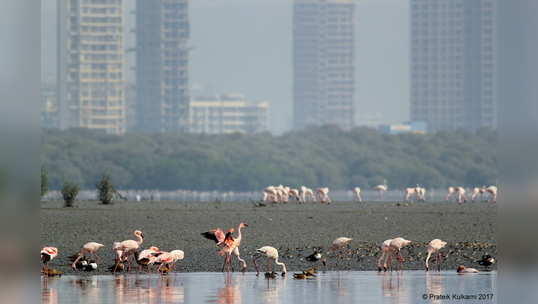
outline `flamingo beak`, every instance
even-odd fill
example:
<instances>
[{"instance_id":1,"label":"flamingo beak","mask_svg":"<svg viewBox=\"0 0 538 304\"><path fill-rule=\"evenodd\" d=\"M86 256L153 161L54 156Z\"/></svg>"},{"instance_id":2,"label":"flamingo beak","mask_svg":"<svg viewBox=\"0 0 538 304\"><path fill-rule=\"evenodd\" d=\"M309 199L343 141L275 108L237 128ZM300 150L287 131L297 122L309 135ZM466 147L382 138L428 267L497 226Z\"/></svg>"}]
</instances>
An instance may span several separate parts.
<instances>
[{"instance_id":1,"label":"flamingo beak","mask_svg":"<svg viewBox=\"0 0 538 304\"><path fill-rule=\"evenodd\" d=\"M244 226L247 227L248 227L248 224L244 223Z\"/></svg>"}]
</instances>

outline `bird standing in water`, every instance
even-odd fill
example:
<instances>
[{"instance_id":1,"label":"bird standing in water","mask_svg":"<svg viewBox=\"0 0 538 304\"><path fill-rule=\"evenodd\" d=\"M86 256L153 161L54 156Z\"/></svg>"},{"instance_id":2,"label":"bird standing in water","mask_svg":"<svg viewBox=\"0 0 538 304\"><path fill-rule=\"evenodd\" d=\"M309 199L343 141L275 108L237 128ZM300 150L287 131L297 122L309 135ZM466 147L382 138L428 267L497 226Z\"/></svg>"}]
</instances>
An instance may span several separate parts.
<instances>
[{"instance_id":1,"label":"bird standing in water","mask_svg":"<svg viewBox=\"0 0 538 304\"><path fill-rule=\"evenodd\" d=\"M253 263L256 269L257 274L259 274L259 271L256 262L257 259L263 255L267 258L267 273L273 273L272 268L272 264L271 262L273 261L278 265L282 266L282 277L283 275L284 277L287 272L286 265L278 260L279 255L277 249L273 247L269 246L265 246L258 249L256 249L257 253L253 259Z\"/></svg>"},{"instance_id":2,"label":"bird standing in water","mask_svg":"<svg viewBox=\"0 0 538 304\"><path fill-rule=\"evenodd\" d=\"M41 262L43 263L42 271L43 273L47 273L49 269L48 268L48 263L55 258L58 254L58 249L55 247L43 247L40 254L41 258Z\"/></svg>"},{"instance_id":3,"label":"bird standing in water","mask_svg":"<svg viewBox=\"0 0 538 304\"><path fill-rule=\"evenodd\" d=\"M226 268L228 272L233 271L232 262L232 254L234 254L242 264L242 272L246 271L247 267L246 261L240 257L239 248L242 240L242 236L241 229L249 226L245 223L240 223L238 226L238 234L235 239L232 234L235 230L231 228L225 233L219 228L211 230L207 232L201 233L201 235L208 239L215 241L217 245L221 250L219 251L219 255L224 256L224 260L222 272L224 272Z\"/></svg>"},{"instance_id":4,"label":"bird standing in water","mask_svg":"<svg viewBox=\"0 0 538 304\"><path fill-rule=\"evenodd\" d=\"M446 246L447 242L443 241L439 239L435 239L429 242L427 249L427 254L428 252L425 262L425 267L426 271L429 271L429 266L428 262L430 258L433 253L437 253L437 257L436 260L438 267L438 271L442 270L441 269L441 261L442 257L440 251L440 250Z\"/></svg>"}]
</instances>

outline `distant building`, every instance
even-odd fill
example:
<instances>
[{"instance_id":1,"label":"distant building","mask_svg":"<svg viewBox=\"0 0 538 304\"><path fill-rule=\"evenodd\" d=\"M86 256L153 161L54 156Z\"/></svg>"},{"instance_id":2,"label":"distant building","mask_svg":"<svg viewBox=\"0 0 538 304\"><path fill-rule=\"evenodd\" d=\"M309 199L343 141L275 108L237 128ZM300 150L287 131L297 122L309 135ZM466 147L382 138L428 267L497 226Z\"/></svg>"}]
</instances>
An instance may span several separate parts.
<instances>
[{"instance_id":1,"label":"distant building","mask_svg":"<svg viewBox=\"0 0 538 304\"><path fill-rule=\"evenodd\" d=\"M101 130L110 134L123 134L125 130L125 103L123 65L124 60L122 0L58 0L58 44L57 91L59 118L59 127L63 129L77 127Z\"/></svg>"},{"instance_id":2,"label":"distant building","mask_svg":"<svg viewBox=\"0 0 538 304\"><path fill-rule=\"evenodd\" d=\"M329 124L336 125L344 129L351 129L354 125L354 100L355 92L354 49L355 45L354 36L354 10L355 6L353 0L295 0L293 15L293 46L294 86L293 90L294 98L294 128L302 128L312 125L322 125Z\"/></svg>"},{"instance_id":3,"label":"distant building","mask_svg":"<svg viewBox=\"0 0 538 304\"><path fill-rule=\"evenodd\" d=\"M55 84L43 83L41 89L41 127L46 128L59 128L59 113L57 95L57 89Z\"/></svg>"},{"instance_id":4,"label":"distant building","mask_svg":"<svg viewBox=\"0 0 538 304\"><path fill-rule=\"evenodd\" d=\"M195 98L190 102L189 121L189 131L193 133L220 134L237 133L235 132L250 134L268 131L267 123L268 117L268 102L250 102L245 99L243 95L237 94L228 94L214 97L199 97Z\"/></svg>"},{"instance_id":5,"label":"distant building","mask_svg":"<svg viewBox=\"0 0 538 304\"><path fill-rule=\"evenodd\" d=\"M424 122L405 122L407 123L394 124L384 125L380 125L378 128L379 131L389 134L415 133L416 134L425 134L427 130L427 124Z\"/></svg>"},{"instance_id":6,"label":"distant building","mask_svg":"<svg viewBox=\"0 0 538 304\"><path fill-rule=\"evenodd\" d=\"M137 86L136 97L137 101L136 110L137 115L136 122L138 130L150 133L186 131L187 127L189 98L189 78L188 74L189 64L188 48L189 28L188 0L161 0L157 1L137 0L136 51L136 77Z\"/></svg>"},{"instance_id":7,"label":"distant building","mask_svg":"<svg viewBox=\"0 0 538 304\"><path fill-rule=\"evenodd\" d=\"M427 122L429 131L465 129L472 130L483 127L495 128L497 123L497 110L496 83L497 73L496 60L497 56L496 45L496 0L436 0L411 0L411 107L410 112L411 120Z\"/></svg>"}]
</instances>

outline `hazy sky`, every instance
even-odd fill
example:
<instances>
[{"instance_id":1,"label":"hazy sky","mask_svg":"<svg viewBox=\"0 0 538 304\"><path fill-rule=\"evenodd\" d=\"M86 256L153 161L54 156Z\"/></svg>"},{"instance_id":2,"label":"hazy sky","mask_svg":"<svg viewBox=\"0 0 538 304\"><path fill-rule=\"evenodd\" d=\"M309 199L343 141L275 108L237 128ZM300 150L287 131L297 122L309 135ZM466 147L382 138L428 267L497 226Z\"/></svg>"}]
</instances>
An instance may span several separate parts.
<instances>
[{"instance_id":1,"label":"hazy sky","mask_svg":"<svg viewBox=\"0 0 538 304\"><path fill-rule=\"evenodd\" d=\"M211 92L219 93L234 92L244 93L249 99L270 101L272 106L270 128L278 133L289 129L292 124L292 0L192 0L190 4L191 36L191 84ZM362 115L379 113L383 122L400 122L408 119L409 90L408 43L408 0L357 0L356 5L356 92L357 113L359 120ZM43 0L46 19L44 23L46 71L53 74L54 66L54 48L55 41L54 0Z\"/></svg>"}]
</instances>

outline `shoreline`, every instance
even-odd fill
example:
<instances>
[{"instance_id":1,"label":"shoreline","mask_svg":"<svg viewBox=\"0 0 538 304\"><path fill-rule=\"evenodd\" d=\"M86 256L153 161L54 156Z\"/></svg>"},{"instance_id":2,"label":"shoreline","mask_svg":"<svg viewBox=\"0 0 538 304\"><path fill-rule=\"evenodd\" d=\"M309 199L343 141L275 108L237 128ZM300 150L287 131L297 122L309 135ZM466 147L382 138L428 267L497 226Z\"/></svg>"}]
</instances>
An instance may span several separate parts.
<instances>
[{"instance_id":1,"label":"shoreline","mask_svg":"<svg viewBox=\"0 0 538 304\"><path fill-rule=\"evenodd\" d=\"M113 205L105 206L93 201L77 202L76 208L62 208L62 201L42 202L41 209L41 246L57 246L61 254L50 263L50 267L68 274L112 274L105 269L113 263L112 242L135 238L131 233L136 229L143 230L145 238L142 248L156 246L165 251L180 249L185 251L185 259L177 263L176 272L219 272L223 259L216 254L215 243L203 238L200 233L219 227L225 229L236 226L241 221L248 223L250 227L243 229L243 241L240 249L241 255L247 262L249 272L253 271L252 256L256 248L268 245L279 248L280 258L287 265L289 272L300 271L315 265L303 259L318 249L325 252L335 238L342 236L351 237L350 251L342 261L336 261L329 256L327 270L344 270L363 271L376 270L376 262L380 253L379 246L385 239L401 236L416 242L401 251L405 259L404 270L423 270L427 244L431 239L439 238L449 243L442 251L447 257L442 266L442 270L454 270L460 264L481 269L476 262L484 254L497 255L496 236L497 206L486 203L472 203L462 204L439 202L416 203L376 202L357 203L353 202L336 202L330 205L289 203L282 205L256 207L251 203L196 203L167 201L163 202L118 202ZM106 245L98 253L103 261L96 272L77 272L70 269L67 257L78 252L80 246L89 241L95 241ZM234 258L234 266L238 271L239 265ZM496 270L496 264L491 269Z\"/></svg>"}]
</instances>

